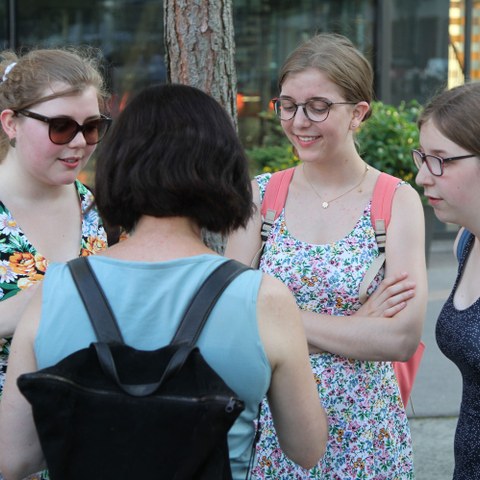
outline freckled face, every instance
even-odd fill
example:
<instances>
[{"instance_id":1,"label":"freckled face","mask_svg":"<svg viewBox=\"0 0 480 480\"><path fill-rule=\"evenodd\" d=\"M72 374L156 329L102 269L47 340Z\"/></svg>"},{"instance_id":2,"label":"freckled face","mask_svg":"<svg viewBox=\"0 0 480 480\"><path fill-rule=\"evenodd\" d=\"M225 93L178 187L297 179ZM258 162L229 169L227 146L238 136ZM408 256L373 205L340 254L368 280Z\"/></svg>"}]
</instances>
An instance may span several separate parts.
<instances>
[{"instance_id":1,"label":"freckled face","mask_svg":"<svg viewBox=\"0 0 480 480\"><path fill-rule=\"evenodd\" d=\"M39 120L18 115L17 119L16 146L15 150L19 164L25 174L35 181L51 185L61 185L73 183L79 173L86 165L97 145L87 145L83 135L80 131L67 145L56 145L50 141L48 133L49 125ZM87 121L100 117L96 88L90 86L78 94L60 97L29 107L28 110L49 117L70 117L81 125ZM60 85L54 91L60 91L69 87ZM48 89L44 92L45 96L52 94L52 90Z\"/></svg>"},{"instance_id":2,"label":"freckled face","mask_svg":"<svg viewBox=\"0 0 480 480\"><path fill-rule=\"evenodd\" d=\"M332 159L342 155L342 151L346 148L350 149L353 139L350 127L353 114L354 105L333 105L326 120L319 122L312 122L305 115L302 108L298 108L293 119L285 121L281 121L282 127L287 137L296 149L301 161L321 161L325 159ZM282 86L281 96L289 97L296 103L303 103L314 97L324 98L334 102L341 102L345 100L339 87L329 80L325 74L317 69L311 68L299 73L288 75Z\"/></svg>"},{"instance_id":3,"label":"freckled face","mask_svg":"<svg viewBox=\"0 0 480 480\"><path fill-rule=\"evenodd\" d=\"M443 222L449 222L459 224L465 224L470 217L475 218L480 210L480 201L478 193L480 186L480 158L474 157L444 163L444 172L442 176L435 176L430 173L425 163L421 167L416 177L416 182L424 188L424 193L438 218ZM439 131L431 119L422 125L420 133L420 142L421 150L426 154L436 155L443 158L465 155L472 153L468 151L451 141Z\"/></svg>"}]
</instances>

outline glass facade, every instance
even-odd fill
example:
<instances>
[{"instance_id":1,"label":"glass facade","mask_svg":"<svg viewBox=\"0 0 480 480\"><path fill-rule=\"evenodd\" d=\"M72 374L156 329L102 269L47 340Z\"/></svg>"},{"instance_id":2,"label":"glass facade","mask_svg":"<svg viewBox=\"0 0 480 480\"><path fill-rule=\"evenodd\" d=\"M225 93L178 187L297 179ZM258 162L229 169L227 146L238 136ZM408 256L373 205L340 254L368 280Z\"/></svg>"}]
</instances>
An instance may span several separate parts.
<instances>
[{"instance_id":1,"label":"glass facade","mask_svg":"<svg viewBox=\"0 0 480 480\"><path fill-rule=\"evenodd\" d=\"M449 0L395 0L392 7L391 20L391 58L389 78L391 91L390 102L396 105L402 100L417 99L422 103L438 89L446 86L448 70L448 46Z\"/></svg>"},{"instance_id":2,"label":"glass facade","mask_svg":"<svg viewBox=\"0 0 480 480\"><path fill-rule=\"evenodd\" d=\"M403 100L417 99L422 103L434 91L446 84L448 75L450 0L233 0L239 103L239 125L242 138L247 146L258 143L260 134L258 112L269 108L269 100L277 94L277 72L285 57L303 40L318 32L336 32L346 35L363 51L374 67L377 98L387 103L397 104ZM40 46L56 46L88 44L101 48L109 64L109 80L114 97L113 116L133 92L148 84L165 81L163 29L163 2L159 0L91 0L87 2L75 0L0 0L0 41L3 48L23 49ZM451 3L462 4L460 0Z\"/></svg>"}]
</instances>

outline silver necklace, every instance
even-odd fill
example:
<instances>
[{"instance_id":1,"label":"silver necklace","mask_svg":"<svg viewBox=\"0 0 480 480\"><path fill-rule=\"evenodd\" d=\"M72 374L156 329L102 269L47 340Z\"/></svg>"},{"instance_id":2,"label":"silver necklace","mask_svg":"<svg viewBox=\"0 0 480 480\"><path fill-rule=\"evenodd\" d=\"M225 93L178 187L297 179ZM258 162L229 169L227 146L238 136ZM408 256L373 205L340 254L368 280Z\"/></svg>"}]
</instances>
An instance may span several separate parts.
<instances>
[{"instance_id":1,"label":"silver necklace","mask_svg":"<svg viewBox=\"0 0 480 480\"><path fill-rule=\"evenodd\" d=\"M325 209L327 209L331 203L346 195L351 192L362 184L370 168L366 163L365 165L365 170L359 182L349 189L341 194L327 201L323 200L321 205ZM302 167L302 171L305 178L307 182L310 186L313 191L320 200L322 200L321 195L317 191L306 175L304 169L305 164L303 162Z\"/></svg>"}]
</instances>

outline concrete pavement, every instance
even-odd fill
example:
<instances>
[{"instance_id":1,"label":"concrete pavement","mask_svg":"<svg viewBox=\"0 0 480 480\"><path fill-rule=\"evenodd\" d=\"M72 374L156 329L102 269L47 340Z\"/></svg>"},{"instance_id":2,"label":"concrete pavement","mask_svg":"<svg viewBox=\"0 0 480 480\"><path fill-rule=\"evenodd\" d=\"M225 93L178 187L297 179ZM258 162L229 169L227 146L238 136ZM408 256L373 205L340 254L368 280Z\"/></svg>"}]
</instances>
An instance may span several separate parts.
<instances>
[{"instance_id":1,"label":"concrete pavement","mask_svg":"<svg viewBox=\"0 0 480 480\"><path fill-rule=\"evenodd\" d=\"M426 347L424 355L412 393L414 412L409 404L407 408L412 434L416 480L451 480L454 466L453 453L453 443L461 396L461 376L456 366L439 351L435 338L435 324L439 313L452 288L456 275L457 264L452 252L453 239L447 240L434 240L431 249L428 271L429 283L429 299L423 337Z\"/></svg>"}]
</instances>

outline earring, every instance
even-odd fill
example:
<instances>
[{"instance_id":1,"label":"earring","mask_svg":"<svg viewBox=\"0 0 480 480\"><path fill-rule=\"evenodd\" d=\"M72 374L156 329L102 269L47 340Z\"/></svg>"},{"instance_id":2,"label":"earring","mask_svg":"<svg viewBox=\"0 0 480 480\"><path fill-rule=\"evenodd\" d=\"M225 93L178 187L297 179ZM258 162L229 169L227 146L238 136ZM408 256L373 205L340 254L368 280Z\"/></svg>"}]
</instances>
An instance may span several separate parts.
<instances>
[{"instance_id":1,"label":"earring","mask_svg":"<svg viewBox=\"0 0 480 480\"><path fill-rule=\"evenodd\" d=\"M13 148L15 148L16 144L16 137L14 137L10 139L9 142L10 146Z\"/></svg>"},{"instance_id":2,"label":"earring","mask_svg":"<svg viewBox=\"0 0 480 480\"><path fill-rule=\"evenodd\" d=\"M351 128L354 129L356 129L358 126L358 124L354 123L356 124L351 124Z\"/></svg>"}]
</instances>

